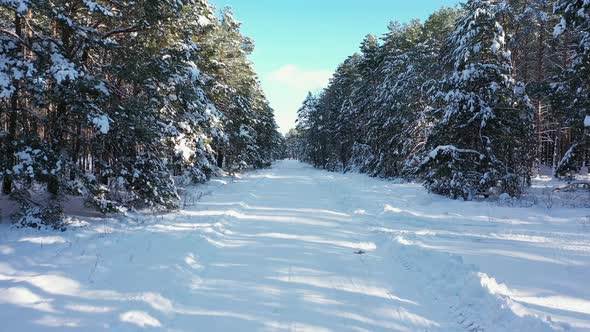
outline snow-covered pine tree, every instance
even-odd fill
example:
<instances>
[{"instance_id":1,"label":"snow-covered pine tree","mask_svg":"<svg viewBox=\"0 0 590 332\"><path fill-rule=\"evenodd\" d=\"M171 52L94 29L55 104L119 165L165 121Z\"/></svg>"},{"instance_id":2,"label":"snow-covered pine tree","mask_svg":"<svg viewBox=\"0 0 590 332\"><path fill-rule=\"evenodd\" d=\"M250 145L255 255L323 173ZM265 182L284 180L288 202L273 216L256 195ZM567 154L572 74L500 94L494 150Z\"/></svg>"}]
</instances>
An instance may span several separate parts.
<instances>
[{"instance_id":1,"label":"snow-covered pine tree","mask_svg":"<svg viewBox=\"0 0 590 332\"><path fill-rule=\"evenodd\" d=\"M386 38L386 46L387 53L382 64L378 69L383 78L375 90L377 106L372 116L369 136L372 140L371 145L376 154L376 161L372 174L387 177L401 176L405 163L406 157L404 147L411 144L412 137L408 136L411 129L409 125L415 122L416 117L420 116L423 107L419 106L423 81L421 75L426 69L422 66L423 58L428 55L434 53L419 46L424 36L422 24L416 20L404 25L390 24L390 30Z\"/></svg>"},{"instance_id":2,"label":"snow-covered pine tree","mask_svg":"<svg viewBox=\"0 0 590 332\"><path fill-rule=\"evenodd\" d=\"M300 141L305 142L306 158L316 166L337 169L334 165L346 165L372 175L389 177L434 174L429 172L414 172L429 153L436 150L444 160L445 153L438 146L455 146L447 154L472 156L462 161L468 169L480 168L468 174L473 180L466 180L475 192L499 185L507 192L517 194L528 181L531 169L539 172L542 166L554 166L559 176L572 175L588 162L586 133L590 117L586 119L588 95L587 23L588 3L583 1L529 0L491 0L476 2L470 1L461 10L467 18L458 21L459 25L452 43L445 42L456 20L457 9L443 9L432 15L424 25L416 21L404 26L392 24L382 46L369 47L374 38L367 38L362 45L364 49L357 66L359 78L351 85L353 93L339 93L333 79L331 83L317 98L311 129L300 130ZM551 38L551 29L563 17L556 30L560 38ZM441 55L453 54L453 61L441 61ZM452 195L471 195L459 190ZM558 77L555 84L549 84L551 77ZM468 150L484 156L482 160ZM485 12L484 7L493 11L493 15ZM527 96L531 96L533 103L527 102ZM456 181L457 189L464 185ZM551 10L555 2L555 14Z\"/></svg>"},{"instance_id":3,"label":"snow-covered pine tree","mask_svg":"<svg viewBox=\"0 0 590 332\"><path fill-rule=\"evenodd\" d=\"M413 157L423 146L426 124L421 114L428 99L424 89L425 82L432 81L444 71L444 67L439 65L440 53L453 26L456 11L452 9L442 9L431 17L424 26L417 21L405 26L390 24L391 32L384 38L385 43L380 45L374 36L367 36L361 44L362 54L355 54L344 62L335 73L328 87L315 99L313 107L308 107L312 97L308 98L300 111L298 128L301 139L305 143L305 159L317 166L335 170L345 167L380 176L401 176L407 158Z\"/></svg>"},{"instance_id":4,"label":"snow-covered pine tree","mask_svg":"<svg viewBox=\"0 0 590 332\"><path fill-rule=\"evenodd\" d=\"M561 72L562 64L560 53L561 44L552 37L553 28L557 22L557 16L552 13L554 0L511 0L506 1L501 11L504 27L512 32L509 47L513 54L514 73L518 80L525 83L527 94L530 98L535 109L535 163L534 172L539 175L542 166L551 166L553 162L553 153L560 148L556 143L562 135L564 123L561 110L550 106L549 89L550 78Z\"/></svg>"},{"instance_id":5,"label":"snow-covered pine tree","mask_svg":"<svg viewBox=\"0 0 590 332\"><path fill-rule=\"evenodd\" d=\"M207 0L184 2L172 0L146 0L131 2L75 1L28 1L0 0L0 154L0 174L3 192L18 197L30 214L43 215L43 205L57 212L63 194L86 195L89 203L103 212L114 211L126 206L173 207L177 197L173 174L198 182L205 181L217 168L218 150L229 145L224 124L231 124L233 137L245 132L251 133L249 140L239 140L233 164L252 166L268 165L282 141L270 109L247 58L254 43L239 34L237 23L228 15L220 23ZM219 86L228 87L223 98L209 98ZM37 197L50 197L52 202L39 202ZM218 31L226 33L228 38L218 38ZM216 75L215 64L224 75ZM38 189L32 199L32 189Z\"/></svg>"},{"instance_id":6,"label":"snow-covered pine tree","mask_svg":"<svg viewBox=\"0 0 590 332\"><path fill-rule=\"evenodd\" d=\"M363 172L369 172L373 167L375 161L373 151L370 144L371 130L375 128L374 115L375 110L381 105L375 105L375 90L381 78L378 71L379 64L382 62L383 54L383 49L380 44L378 38L370 34L365 37L360 46L360 57L357 62L354 79L351 83L352 85L352 90L343 102L342 109L339 122L348 127L348 139L345 144L346 160L344 162L347 171L353 169Z\"/></svg>"},{"instance_id":7,"label":"snow-covered pine tree","mask_svg":"<svg viewBox=\"0 0 590 332\"><path fill-rule=\"evenodd\" d=\"M558 0L554 7L554 12L562 17L554 30L555 37L566 39L571 38L571 43L576 46L570 50L573 55L568 60L569 64L559 77L557 82L552 85L554 89L553 94L554 106L564 110L567 125L571 126L572 143L555 170L556 175L561 177L570 176L579 170L582 165L587 164L589 147L588 137L590 126L590 0Z\"/></svg>"},{"instance_id":8,"label":"snow-covered pine tree","mask_svg":"<svg viewBox=\"0 0 590 332\"><path fill-rule=\"evenodd\" d=\"M416 157L423 149L428 123L424 116L424 109L429 106L429 97L427 93L430 87L445 71L445 67L441 65L442 54L448 37L453 29L457 10L444 8L431 15L424 25L415 20L405 25L392 23L389 27L390 31L385 38L384 50L386 54L378 69L379 82L375 90L375 110L371 112L367 138L372 150L376 152L377 157L372 171L373 175L386 177L399 176L407 176L415 166Z\"/></svg>"},{"instance_id":9,"label":"snow-covered pine tree","mask_svg":"<svg viewBox=\"0 0 590 332\"><path fill-rule=\"evenodd\" d=\"M455 8L442 8L429 17L423 25L421 38L413 50L409 52L409 58L413 61L405 75L413 82L414 86L409 86L411 93L407 93L411 96L410 104L412 111L406 113L408 118L405 122L403 133L405 139L401 147L401 155L405 158L401 176L413 176L416 168L420 162L419 156L423 155L426 148L426 142L433 124L429 117L431 106L431 90L445 74L452 70L444 60L449 51L448 40L453 32L459 11Z\"/></svg>"},{"instance_id":10,"label":"snow-covered pine tree","mask_svg":"<svg viewBox=\"0 0 590 332\"><path fill-rule=\"evenodd\" d=\"M303 136L303 133L299 130L293 127L285 136L285 158L295 159L300 160L306 160L305 150L306 146L306 143Z\"/></svg>"},{"instance_id":11,"label":"snow-covered pine tree","mask_svg":"<svg viewBox=\"0 0 590 332\"><path fill-rule=\"evenodd\" d=\"M486 192L494 186L511 195L518 195L522 187L529 183L531 167L530 145L533 111L523 86L514 79L510 52L507 47L506 33L498 17L497 1L487 0L470 0L465 4L463 17L459 19L450 41L453 50L450 57L454 70L442 80L435 101L439 106L432 111L436 122L428 139L428 152L419 168L428 189L439 194L470 199L479 192Z\"/></svg>"},{"instance_id":12,"label":"snow-covered pine tree","mask_svg":"<svg viewBox=\"0 0 590 332\"><path fill-rule=\"evenodd\" d=\"M15 195L27 211L43 211L43 206L49 206L51 210L58 210L59 204L56 200L67 191L67 180L75 177L77 156L80 151L81 132L99 130L105 116L100 104L109 94L102 76L91 68L90 51L103 46L107 39L95 29L96 23L113 13L92 1L62 1L58 6L52 2L14 1L1 1L2 17L13 16L11 21L1 20L3 25L0 55L3 63L0 67L0 73L2 84L1 103L6 103L7 114L5 118L9 129L3 141L1 155L2 162L3 192ZM44 185L51 201L45 203L38 201L39 195L35 199L29 198L35 185Z\"/></svg>"},{"instance_id":13,"label":"snow-covered pine tree","mask_svg":"<svg viewBox=\"0 0 590 332\"><path fill-rule=\"evenodd\" d=\"M202 48L200 52L203 59L203 72L208 77L206 91L208 96L223 115L224 130L227 137L225 141L218 140L215 145L218 155L218 166L225 164L230 171L235 171L245 168L266 165L264 148L258 144L262 140L258 135L266 136L273 135L269 132L259 132L258 129L269 131L274 125L268 121L272 118L272 111L261 89L260 84L247 57L254 49L254 42L240 33L241 22L236 21L230 8L225 8L222 12L221 17L209 34L200 39Z\"/></svg>"},{"instance_id":14,"label":"snow-covered pine tree","mask_svg":"<svg viewBox=\"0 0 590 332\"><path fill-rule=\"evenodd\" d=\"M204 35L213 28L215 20L214 12L207 2L202 1L188 6L182 11L182 15L179 19L179 25L184 26L182 30L174 29L174 40L166 50L166 65L168 80L168 84L161 87L166 92L169 103L167 111L169 117L168 122L174 127L168 141L169 150L167 158L175 175L182 175L194 183L200 183L208 180L211 175L217 171L213 143L225 140L222 124L223 116L206 96L204 79L199 66L201 59L198 45L193 41Z\"/></svg>"},{"instance_id":15,"label":"snow-covered pine tree","mask_svg":"<svg viewBox=\"0 0 590 332\"><path fill-rule=\"evenodd\" d=\"M278 127L274 119L273 112L274 112L266 100L265 99L260 101L261 104L258 112L256 112L257 120L252 127L257 134L256 137L256 145L259 151L259 158L254 163L254 167L257 168L269 167L273 160L279 159L279 157L283 155L284 144L282 135L278 131Z\"/></svg>"},{"instance_id":16,"label":"snow-covered pine tree","mask_svg":"<svg viewBox=\"0 0 590 332\"><path fill-rule=\"evenodd\" d=\"M319 136L319 130L321 125L318 110L318 98L309 92L303 102L297 113L297 122L296 129L303 143L299 159L310 163L316 167L320 167L321 163L321 157L318 149L317 149L320 143Z\"/></svg>"},{"instance_id":17,"label":"snow-covered pine tree","mask_svg":"<svg viewBox=\"0 0 590 332\"><path fill-rule=\"evenodd\" d=\"M183 4L175 1L146 0L139 7L122 4L118 9L119 15L113 18L112 26L134 27L117 31L113 36L114 45L106 49L104 56L109 64L106 69L116 92L107 103L109 122L108 128L93 139L95 153L92 176L87 180L90 189L89 202L104 211L103 206L110 206L115 200L124 206L166 208L174 207L177 196L171 170L166 167L166 139L180 135L176 125L180 115L184 112L180 91L181 76L190 76L190 69L186 62L186 55L178 50L188 37L182 32L177 31L176 24L181 20L183 10L187 9ZM188 102L196 97L190 94ZM183 51L190 52L190 48Z\"/></svg>"},{"instance_id":18,"label":"snow-covered pine tree","mask_svg":"<svg viewBox=\"0 0 590 332\"><path fill-rule=\"evenodd\" d=\"M357 118L362 110L355 105L362 90L360 84L361 78L359 70L359 66L362 61L358 55L354 55L344 61L337 69L330 83L319 101L324 112L326 119L330 125L325 127L327 158L325 166L330 170L346 170L349 161L352 155L352 149L355 142L358 138L358 131ZM378 49L378 45L374 36L368 35L362 45L365 51L369 53Z\"/></svg>"}]
</instances>

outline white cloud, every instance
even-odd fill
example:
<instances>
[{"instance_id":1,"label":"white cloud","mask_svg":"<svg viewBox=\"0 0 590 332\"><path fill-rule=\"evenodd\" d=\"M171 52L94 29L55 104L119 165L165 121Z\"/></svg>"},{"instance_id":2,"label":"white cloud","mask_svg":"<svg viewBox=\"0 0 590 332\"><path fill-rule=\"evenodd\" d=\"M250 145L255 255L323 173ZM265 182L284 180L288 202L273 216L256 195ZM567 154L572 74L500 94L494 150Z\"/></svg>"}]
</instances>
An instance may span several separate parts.
<instances>
[{"instance_id":1,"label":"white cloud","mask_svg":"<svg viewBox=\"0 0 590 332\"><path fill-rule=\"evenodd\" d=\"M300 107L308 92L315 92L326 87L333 72L326 70L305 70L293 64L288 64L277 69L262 76L261 82L265 92L271 104L275 111L275 116L281 132L286 133L289 129L294 127L297 116L297 111Z\"/></svg>"},{"instance_id":2,"label":"white cloud","mask_svg":"<svg viewBox=\"0 0 590 332\"><path fill-rule=\"evenodd\" d=\"M282 84L297 90L314 91L326 87L332 75L332 71L311 71L302 69L292 64L288 64L269 74L269 81Z\"/></svg>"}]
</instances>

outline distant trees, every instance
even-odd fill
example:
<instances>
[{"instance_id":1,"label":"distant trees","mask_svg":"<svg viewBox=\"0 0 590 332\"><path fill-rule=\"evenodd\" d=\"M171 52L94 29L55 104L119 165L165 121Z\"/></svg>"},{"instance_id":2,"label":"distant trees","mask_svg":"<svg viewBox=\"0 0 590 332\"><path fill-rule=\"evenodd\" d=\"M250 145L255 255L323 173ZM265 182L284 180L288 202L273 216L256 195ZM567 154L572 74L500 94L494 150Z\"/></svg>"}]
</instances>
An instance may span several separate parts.
<instances>
[{"instance_id":1,"label":"distant trees","mask_svg":"<svg viewBox=\"0 0 590 332\"><path fill-rule=\"evenodd\" d=\"M283 157L293 159L302 159L305 154L304 150L305 144L304 140L300 133L297 129L291 129L285 136L284 145L284 149L285 149Z\"/></svg>"},{"instance_id":2,"label":"distant trees","mask_svg":"<svg viewBox=\"0 0 590 332\"><path fill-rule=\"evenodd\" d=\"M168 0L145 0L132 2L94 1L26 1L0 0L0 172L3 193L12 195L22 203L24 209L42 215L45 206L59 207L59 201L65 194L84 195L89 204L104 212L121 210L126 207L174 208L178 197L175 180L182 178L195 182L203 182L223 166L230 170L269 165L281 136L276 130L273 113L263 93L247 56L253 49L253 42L239 33L239 23L234 20L229 9L223 12L219 20L206 0L183 2ZM49 194L32 196L33 191ZM46 202L37 201L39 197L46 197Z\"/></svg>"},{"instance_id":3,"label":"distant trees","mask_svg":"<svg viewBox=\"0 0 590 332\"><path fill-rule=\"evenodd\" d=\"M370 35L361 43L361 53L353 55L338 68L328 87L320 95L307 97L299 117L299 134L304 142L304 159L319 167L335 170L357 170L381 177L416 177L422 179L428 189L439 194L470 199L479 193L488 194L492 187L516 197L528 183L532 175L539 172L543 166L554 168L557 175L562 176L578 170L588 159L588 150L584 120L590 108L586 77L590 77L589 9L588 1L516 0L468 0L460 9L442 8L423 23L415 21L405 24L392 23L381 43Z\"/></svg>"}]
</instances>

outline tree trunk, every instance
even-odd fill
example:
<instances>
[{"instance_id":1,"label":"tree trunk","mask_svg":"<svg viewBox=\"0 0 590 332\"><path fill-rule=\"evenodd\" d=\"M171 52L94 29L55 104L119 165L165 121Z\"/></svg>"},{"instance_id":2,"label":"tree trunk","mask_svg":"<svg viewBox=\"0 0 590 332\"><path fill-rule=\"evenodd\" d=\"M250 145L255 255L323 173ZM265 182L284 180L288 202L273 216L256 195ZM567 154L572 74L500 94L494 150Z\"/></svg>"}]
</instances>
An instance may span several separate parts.
<instances>
[{"instance_id":1,"label":"tree trunk","mask_svg":"<svg viewBox=\"0 0 590 332\"><path fill-rule=\"evenodd\" d=\"M216 160L217 162L217 167L221 168L223 167L224 157L223 153L219 152L218 152Z\"/></svg>"},{"instance_id":2,"label":"tree trunk","mask_svg":"<svg viewBox=\"0 0 590 332\"><path fill-rule=\"evenodd\" d=\"M15 161L14 154L15 152L13 143L16 141L17 133L17 121L19 101L19 89L18 82L15 82L15 90L11 96L10 109L8 113L8 133L5 144L6 157L7 163L6 168L9 169L13 166ZM5 194L10 194L12 191L12 178L6 174L3 176L2 191ZM21 19L18 13L15 12L14 20L15 34L21 38L22 38L22 34Z\"/></svg>"}]
</instances>

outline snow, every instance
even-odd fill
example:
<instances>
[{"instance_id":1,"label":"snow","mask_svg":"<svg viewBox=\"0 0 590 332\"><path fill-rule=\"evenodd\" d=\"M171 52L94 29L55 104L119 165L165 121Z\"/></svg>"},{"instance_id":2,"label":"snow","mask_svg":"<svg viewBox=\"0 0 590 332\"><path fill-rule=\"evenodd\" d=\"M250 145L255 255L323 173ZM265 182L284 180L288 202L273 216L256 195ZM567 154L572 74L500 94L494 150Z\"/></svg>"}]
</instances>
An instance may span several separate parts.
<instances>
[{"instance_id":1,"label":"snow","mask_svg":"<svg viewBox=\"0 0 590 332\"><path fill-rule=\"evenodd\" d=\"M437 146L436 148L429 152L429 153L423 162L423 164L425 164L431 160L436 158L439 154L440 152L447 153L451 152L452 153L468 153L477 154L481 156L479 152L474 150L468 149L461 149L456 147L452 145L445 145L441 146Z\"/></svg>"},{"instance_id":2,"label":"snow","mask_svg":"<svg viewBox=\"0 0 590 332\"><path fill-rule=\"evenodd\" d=\"M34 172L33 166L35 165L35 160L41 156L42 152L37 149L33 150L31 147L27 147L23 150L15 153L14 155L17 159L17 163L12 167L12 172L17 175L22 175L33 176Z\"/></svg>"},{"instance_id":3,"label":"snow","mask_svg":"<svg viewBox=\"0 0 590 332\"><path fill-rule=\"evenodd\" d=\"M104 115L95 115L97 116L92 116L90 117L90 121L101 134L108 134L108 133L110 129L110 119L108 116Z\"/></svg>"},{"instance_id":4,"label":"snow","mask_svg":"<svg viewBox=\"0 0 590 332\"><path fill-rule=\"evenodd\" d=\"M193 62L189 62L188 65L188 69L191 80L196 81L198 81L201 76L201 72L197 65Z\"/></svg>"},{"instance_id":5,"label":"snow","mask_svg":"<svg viewBox=\"0 0 590 332\"><path fill-rule=\"evenodd\" d=\"M504 47L505 43L505 34L504 29L500 23L496 22L495 25L496 32L492 43L491 49L494 55L495 54L496 54Z\"/></svg>"},{"instance_id":6,"label":"snow","mask_svg":"<svg viewBox=\"0 0 590 332\"><path fill-rule=\"evenodd\" d=\"M95 84L95 88L98 92L99 91L105 95L106 96L110 95L110 92L106 86L104 82L100 81L96 86Z\"/></svg>"},{"instance_id":7,"label":"snow","mask_svg":"<svg viewBox=\"0 0 590 332\"><path fill-rule=\"evenodd\" d=\"M53 75L58 84L60 84L68 80L74 81L83 74L78 71L73 63L66 59L63 55L56 51L51 54L51 59L52 65L50 71Z\"/></svg>"},{"instance_id":8,"label":"snow","mask_svg":"<svg viewBox=\"0 0 590 332\"><path fill-rule=\"evenodd\" d=\"M206 16L202 15L200 15L197 17L197 21L200 26L205 27L206 27L212 24L211 20Z\"/></svg>"},{"instance_id":9,"label":"snow","mask_svg":"<svg viewBox=\"0 0 590 332\"><path fill-rule=\"evenodd\" d=\"M240 137L251 138L251 135L249 131L246 126L241 125L239 135Z\"/></svg>"},{"instance_id":10,"label":"snow","mask_svg":"<svg viewBox=\"0 0 590 332\"><path fill-rule=\"evenodd\" d=\"M498 40L494 40L492 44L491 49L494 54L497 54L499 50L500 50L502 46L499 42Z\"/></svg>"},{"instance_id":11,"label":"snow","mask_svg":"<svg viewBox=\"0 0 590 332\"><path fill-rule=\"evenodd\" d=\"M183 161L187 162L191 160L195 155L195 149L190 147L189 142L185 136L181 135L177 138L176 142L175 149L176 154L182 157Z\"/></svg>"},{"instance_id":12,"label":"snow","mask_svg":"<svg viewBox=\"0 0 590 332\"><path fill-rule=\"evenodd\" d=\"M553 36L556 38L563 34L566 30L567 26L567 22L566 22L565 18L561 18L560 22L554 27Z\"/></svg>"},{"instance_id":13,"label":"snow","mask_svg":"<svg viewBox=\"0 0 590 332\"><path fill-rule=\"evenodd\" d=\"M0 5L10 6L16 9L17 12L22 13L26 12L28 9L29 4L30 0L0 0Z\"/></svg>"},{"instance_id":14,"label":"snow","mask_svg":"<svg viewBox=\"0 0 590 332\"><path fill-rule=\"evenodd\" d=\"M590 209L557 207L516 207L505 202L462 202L428 194L420 185L379 180L359 174L328 173L294 161L280 161L271 169L246 173L233 178L218 178L204 185L190 188L188 194L205 193L201 199L172 214L130 214L126 217L83 217L90 225L61 232L15 229L0 224L0 319L7 331L38 331L47 329L136 331L141 328L168 331L218 330L223 331L283 330L322 331L590 331L590 289L586 286L590 273L590 232L586 225Z\"/></svg>"},{"instance_id":15,"label":"snow","mask_svg":"<svg viewBox=\"0 0 590 332\"><path fill-rule=\"evenodd\" d=\"M15 87L13 86L11 77L4 72L0 72L0 98L6 98L11 97L15 90ZM4 66L3 64L3 60L0 55L0 68Z\"/></svg>"}]
</instances>

